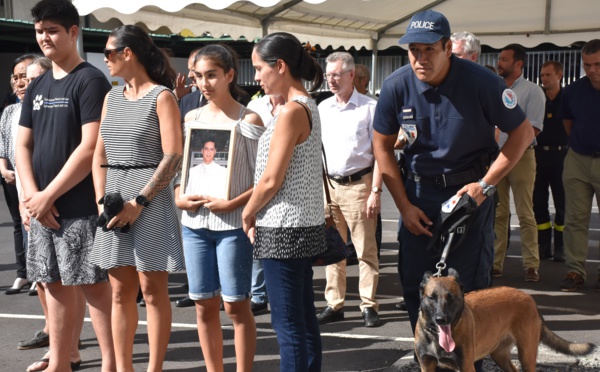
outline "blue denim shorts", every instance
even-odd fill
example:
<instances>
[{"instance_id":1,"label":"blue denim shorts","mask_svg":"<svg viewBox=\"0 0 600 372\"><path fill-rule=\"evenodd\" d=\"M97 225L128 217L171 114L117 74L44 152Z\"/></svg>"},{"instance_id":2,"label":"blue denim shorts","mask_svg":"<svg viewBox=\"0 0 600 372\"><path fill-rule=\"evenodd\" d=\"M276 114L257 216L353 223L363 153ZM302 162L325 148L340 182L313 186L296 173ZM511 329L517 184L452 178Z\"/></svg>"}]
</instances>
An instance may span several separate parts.
<instances>
[{"instance_id":1,"label":"blue denim shorts","mask_svg":"<svg viewBox=\"0 0 600 372\"><path fill-rule=\"evenodd\" d=\"M183 226L182 231L184 252L189 286L189 297L193 300L202 300L215 297L221 294L225 302L235 302L242 301L251 297L252 255L253 248L248 238L241 228L233 230L215 231L203 228L193 229Z\"/></svg>"}]
</instances>

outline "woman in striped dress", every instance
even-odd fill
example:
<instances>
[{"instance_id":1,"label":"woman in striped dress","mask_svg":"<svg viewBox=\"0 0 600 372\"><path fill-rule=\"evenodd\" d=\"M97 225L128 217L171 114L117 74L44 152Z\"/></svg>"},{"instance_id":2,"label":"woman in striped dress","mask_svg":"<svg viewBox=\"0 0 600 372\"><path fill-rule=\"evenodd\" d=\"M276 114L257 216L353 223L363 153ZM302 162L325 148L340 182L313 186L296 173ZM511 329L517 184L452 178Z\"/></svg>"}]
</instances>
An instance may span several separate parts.
<instances>
[{"instance_id":1,"label":"woman in striped dress","mask_svg":"<svg viewBox=\"0 0 600 372\"><path fill-rule=\"evenodd\" d=\"M252 264L252 247L242 228L241 212L252 192L253 181L258 139L264 130L260 117L236 101L239 90L236 84L238 63L236 53L224 45L208 45L196 54L194 65L196 85L208 101L207 105L189 112L185 118L186 126L192 123L217 124L234 124L237 135L233 150L233 159L230 180L230 191L228 201L224 196L224 190L215 190L217 183L214 178L220 166L212 162L216 149L215 141L206 141L203 145L203 163L191 169L185 192L181 190L179 181L175 181L176 205L182 209L183 241L189 288L189 298L195 301L199 339L206 365L208 371L223 371L223 340L219 312L221 295L226 313L234 324L237 371L251 371L256 347L256 327L250 305ZM204 176L210 173L214 176L208 182Z\"/></svg>"},{"instance_id":2,"label":"woman in striped dress","mask_svg":"<svg viewBox=\"0 0 600 372\"><path fill-rule=\"evenodd\" d=\"M169 186L181 163L182 153L182 134L178 106L171 91L176 75L169 63L168 56L154 44L145 31L136 26L124 25L111 32L104 50L105 60L111 76L121 76L127 83L126 87L114 87L108 94L104 103L101 126L92 167L96 195L98 199L110 192L119 192L125 201L124 209L110 220L107 227L115 230L104 231L98 228L94 245L93 262L108 271L113 292L112 309L112 332L118 371L133 371L133 345L138 319L136 299L140 286L143 293L147 308L149 351L148 371L161 371L168 344L171 324L171 308L168 291L168 272L184 270L180 228ZM127 225L131 225L128 233L119 230ZM103 209L99 203L99 213Z\"/></svg>"}]
</instances>

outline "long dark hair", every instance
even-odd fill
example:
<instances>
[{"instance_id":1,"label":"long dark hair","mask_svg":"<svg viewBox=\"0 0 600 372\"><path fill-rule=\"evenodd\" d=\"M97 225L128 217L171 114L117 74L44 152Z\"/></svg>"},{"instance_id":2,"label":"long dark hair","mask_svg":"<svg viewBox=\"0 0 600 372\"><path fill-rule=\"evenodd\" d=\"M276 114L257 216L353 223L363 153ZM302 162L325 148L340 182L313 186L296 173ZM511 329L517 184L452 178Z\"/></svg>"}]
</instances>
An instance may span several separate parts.
<instances>
[{"instance_id":1,"label":"long dark hair","mask_svg":"<svg viewBox=\"0 0 600 372\"><path fill-rule=\"evenodd\" d=\"M254 50L262 60L273 66L279 58L284 61L288 66L292 77L298 79L302 79L313 82L309 92L315 92L323 83L323 69L304 47L296 37L288 33L282 32L277 32L270 34L263 38L255 45Z\"/></svg>"},{"instance_id":2,"label":"long dark hair","mask_svg":"<svg viewBox=\"0 0 600 372\"><path fill-rule=\"evenodd\" d=\"M218 66L223 69L226 74L233 69L234 75L232 80L229 85L230 94L237 102L243 93L242 89L237 85L239 66L239 59L237 54L233 49L226 45L220 44L211 44L200 49L196 54L194 60L194 65L203 58L211 61Z\"/></svg>"},{"instance_id":3,"label":"long dark hair","mask_svg":"<svg viewBox=\"0 0 600 372\"><path fill-rule=\"evenodd\" d=\"M177 74L171 66L169 57L166 52L156 46L147 33L139 27L134 25L123 25L113 30L109 36L113 38L115 48L129 47L137 57L140 63L142 64L150 78L155 82L173 90Z\"/></svg>"}]
</instances>

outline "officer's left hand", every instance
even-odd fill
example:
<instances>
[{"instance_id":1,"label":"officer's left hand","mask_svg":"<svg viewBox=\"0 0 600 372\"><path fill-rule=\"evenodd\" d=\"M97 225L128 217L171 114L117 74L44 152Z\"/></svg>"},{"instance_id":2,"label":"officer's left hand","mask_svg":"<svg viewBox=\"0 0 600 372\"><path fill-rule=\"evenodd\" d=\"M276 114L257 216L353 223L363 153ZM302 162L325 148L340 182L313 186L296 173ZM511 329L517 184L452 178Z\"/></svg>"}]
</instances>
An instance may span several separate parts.
<instances>
[{"instance_id":1,"label":"officer's left hand","mask_svg":"<svg viewBox=\"0 0 600 372\"><path fill-rule=\"evenodd\" d=\"M370 219L374 218L380 213L381 203L380 193L371 192L369 198L368 196L366 208L367 218Z\"/></svg>"},{"instance_id":2,"label":"officer's left hand","mask_svg":"<svg viewBox=\"0 0 600 372\"><path fill-rule=\"evenodd\" d=\"M457 193L458 196L462 196L464 193L468 193L477 203L477 206L479 206L485 201L486 197L483 193L483 190L481 186L476 182L465 185L462 189L460 189Z\"/></svg>"}]
</instances>

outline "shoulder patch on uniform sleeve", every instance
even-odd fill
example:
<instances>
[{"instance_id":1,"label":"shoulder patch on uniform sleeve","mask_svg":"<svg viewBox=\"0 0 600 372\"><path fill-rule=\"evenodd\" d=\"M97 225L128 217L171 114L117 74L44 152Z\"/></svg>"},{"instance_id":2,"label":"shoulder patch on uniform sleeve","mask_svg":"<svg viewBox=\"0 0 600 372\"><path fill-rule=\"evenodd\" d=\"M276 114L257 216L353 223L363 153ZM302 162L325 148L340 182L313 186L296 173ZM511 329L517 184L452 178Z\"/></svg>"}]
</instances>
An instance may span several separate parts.
<instances>
[{"instance_id":1,"label":"shoulder patch on uniform sleeve","mask_svg":"<svg viewBox=\"0 0 600 372\"><path fill-rule=\"evenodd\" d=\"M513 90L509 89L505 89L502 94L502 100L506 108L513 109L517 106L517 96Z\"/></svg>"}]
</instances>

